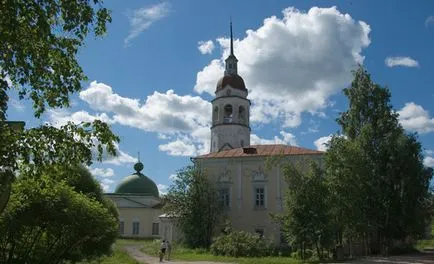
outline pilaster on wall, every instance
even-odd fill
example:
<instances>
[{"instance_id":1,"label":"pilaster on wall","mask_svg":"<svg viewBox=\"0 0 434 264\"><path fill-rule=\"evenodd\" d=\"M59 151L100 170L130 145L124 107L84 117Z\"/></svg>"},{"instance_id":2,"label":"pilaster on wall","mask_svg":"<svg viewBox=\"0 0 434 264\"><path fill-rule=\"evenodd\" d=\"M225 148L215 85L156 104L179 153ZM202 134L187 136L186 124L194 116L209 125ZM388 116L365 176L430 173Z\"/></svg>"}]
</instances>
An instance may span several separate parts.
<instances>
[{"instance_id":1,"label":"pilaster on wall","mask_svg":"<svg viewBox=\"0 0 434 264\"><path fill-rule=\"evenodd\" d=\"M242 161L238 163L237 181L238 188L237 193L237 206L238 210L241 210L242 206L242 166Z\"/></svg>"},{"instance_id":2,"label":"pilaster on wall","mask_svg":"<svg viewBox=\"0 0 434 264\"><path fill-rule=\"evenodd\" d=\"M282 211L283 209L282 201L281 184L281 170L279 165L277 165L276 170L276 210L278 211Z\"/></svg>"}]
</instances>

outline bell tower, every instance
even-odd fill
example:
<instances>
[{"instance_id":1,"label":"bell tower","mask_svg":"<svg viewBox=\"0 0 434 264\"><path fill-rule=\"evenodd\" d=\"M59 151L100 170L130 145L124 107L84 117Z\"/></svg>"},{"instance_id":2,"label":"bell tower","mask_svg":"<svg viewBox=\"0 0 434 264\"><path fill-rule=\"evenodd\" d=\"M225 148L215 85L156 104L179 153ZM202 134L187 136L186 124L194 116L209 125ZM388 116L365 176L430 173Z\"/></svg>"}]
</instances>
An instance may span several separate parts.
<instances>
[{"instance_id":1,"label":"bell tower","mask_svg":"<svg viewBox=\"0 0 434 264\"><path fill-rule=\"evenodd\" d=\"M230 22L230 55L226 58L224 76L218 81L215 93L215 98L211 101L212 105L211 147L210 152L217 152L223 150L248 146L250 145L250 130L249 115L251 102L247 99L248 91L245 86L244 80L237 74L237 64L238 60L234 54L233 43L232 22Z\"/></svg>"}]
</instances>

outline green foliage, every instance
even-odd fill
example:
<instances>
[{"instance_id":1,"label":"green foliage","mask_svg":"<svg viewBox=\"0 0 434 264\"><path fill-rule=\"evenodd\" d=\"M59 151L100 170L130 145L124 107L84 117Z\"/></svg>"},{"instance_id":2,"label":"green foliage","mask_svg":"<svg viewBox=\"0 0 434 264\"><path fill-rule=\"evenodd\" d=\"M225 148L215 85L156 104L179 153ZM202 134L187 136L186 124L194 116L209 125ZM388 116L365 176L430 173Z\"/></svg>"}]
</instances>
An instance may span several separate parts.
<instances>
[{"instance_id":1,"label":"green foliage","mask_svg":"<svg viewBox=\"0 0 434 264\"><path fill-rule=\"evenodd\" d=\"M340 116L337 121L342 127L343 135L337 135L331 140L328 151L325 156L326 178L331 196L332 212L337 238L337 243L341 245L344 237L351 239L363 239L368 246L367 254L371 243L382 246L375 249L387 253L389 247L394 239L402 240L408 236L416 238L422 234L428 217L429 194L428 189L430 180L432 176L424 170L420 144L415 134L406 134L404 130L399 124L398 115L393 109L390 103L390 91L372 82L370 76L362 66L354 74L354 79L349 88L343 90L349 101L349 109Z\"/></svg>"},{"instance_id":2,"label":"green foliage","mask_svg":"<svg viewBox=\"0 0 434 264\"><path fill-rule=\"evenodd\" d=\"M113 247L112 245L113 250L112 254L100 257L93 260L84 260L77 263L78 264L140 264L140 263L127 253L124 247L126 245L143 244L143 240L122 239L119 239L114 243Z\"/></svg>"},{"instance_id":3,"label":"green foliage","mask_svg":"<svg viewBox=\"0 0 434 264\"><path fill-rule=\"evenodd\" d=\"M283 168L285 179L290 187L285 195L285 209L283 214L279 215L273 215L273 218L279 222L290 245L294 248L298 248L303 252L302 257L307 258L305 247L308 246L316 248L318 256L322 258L322 253L324 248L328 249L331 245L333 236L330 218L330 206L328 190L323 177L323 173L316 163L312 162L307 170L302 168L291 162L287 162Z\"/></svg>"},{"instance_id":4,"label":"green foliage","mask_svg":"<svg viewBox=\"0 0 434 264\"><path fill-rule=\"evenodd\" d=\"M8 94L13 90L18 91L19 98L33 101L34 114L37 118L49 107L69 107L70 96L81 89L81 84L86 78L76 58L79 47L83 45L85 39L92 30L96 36L102 36L106 31L106 24L111 22L110 12L102 6L102 1L98 0L71 1L67 0L44 0L38 1L6 0L0 2L0 151L0 214L4 209L10 196L10 190L19 162L26 164L33 164L33 170L43 169L45 165L55 163L69 163L73 164L84 163L90 164L92 159L92 148L96 148L100 160L105 149L109 154L115 154L115 142L120 141L110 130L108 125L98 120L91 123L85 123L76 125L69 123L59 129L46 125L23 131L18 131L10 127L6 121L6 114L9 98Z\"/></svg>"},{"instance_id":5,"label":"green foliage","mask_svg":"<svg viewBox=\"0 0 434 264\"><path fill-rule=\"evenodd\" d=\"M182 230L186 244L193 248L207 248L211 245L212 237L221 217L222 209L218 202L216 184L203 173L201 172L200 168L189 166L178 172L177 177L172 186L170 186L169 191L165 198L166 203L163 210L175 218L176 222Z\"/></svg>"},{"instance_id":6,"label":"green foliage","mask_svg":"<svg viewBox=\"0 0 434 264\"><path fill-rule=\"evenodd\" d=\"M180 261L200 261L221 262L228 263L251 264L290 264L301 263L302 261L290 257L272 256L264 257L266 256L258 257L234 257L219 255L214 255L208 250L202 248L194 249L186 247L182 244L174 243L172 249L171 256L171 260ZM159 242L155 242L151 240L143 241L143 246L141 251L149 255L157 257L158 256ZM319 263L316 261L309 261L304 263ZM127 244L131 240L126 240L125 243Z\"/></svg>"},{"instance_id":7,"label":"green foliage","mask_svg":"<svg viewBox=\"0 0 434 264\"><path fill-rule=\"evenodd\" d=\"M140 264L140 263L123 250L119 249L114 249L114 251L112 255L108 256L104 256L95 260L79 262L78 264Z\"/></svg>"},{"instance_id":8,"label":"green foliage","mask_svg":"<svg viewBox=\"0 0 434 264\"><path fill-rule=\"evenodd\" d=\"M261 238L258 234L254 234L243 231L232 231L227 234L223 234L217 237L212 244L210 248L210 252L215 255L229 256L234 257L257 257L268 256L272 254L274 248L271 242Z\"/></svg>"},{"instance_id":9,"label":"green foliage","mask_svg":"<svg viewBox=\"0 0 434 264\"><path fill-rule=\"evenodd\" d=\"M80 190L80 183L73 187L67 183L76 180L75 175L69 178L53 177L53 173L59 168L54 168L38 176L28 175L23 172L13 185L10 201L0 219L0 263L63 263L68 260L74 262L85 258L90 260L111 252L111 246L118 234L118 226L117 214L105 203L92 196L102 197L97 188L92 188L96 191L86 191ZM67 175L66 171L63 175Z\"/></svg>"},{"instance_id":10,"label":"green foliage","mask_svg":"<svg viewBox=\"0 0 434 264\"><path fill-rule=\"evenodd\" d=\"M46 0L36 1L14 0L0 1L0 33L1 37L0 68L0 100L3 106L7 100L5 91L11 88L4 79L9 77L13 85L19 92L21 98L27 98L32 99L36 117L39 117L44 111L47 105L50 107L69 106L71 94L81 89L81 82L86 78L76 58L79 49L89 32L93 30L96 36L102 36L106 31L106 24L111 21L110 12L105 8L101 6L102 1L98 0L71 1L67 0ZM6 109L2 107L2 114L5 114Z\"/></svg>"}]
</instances>

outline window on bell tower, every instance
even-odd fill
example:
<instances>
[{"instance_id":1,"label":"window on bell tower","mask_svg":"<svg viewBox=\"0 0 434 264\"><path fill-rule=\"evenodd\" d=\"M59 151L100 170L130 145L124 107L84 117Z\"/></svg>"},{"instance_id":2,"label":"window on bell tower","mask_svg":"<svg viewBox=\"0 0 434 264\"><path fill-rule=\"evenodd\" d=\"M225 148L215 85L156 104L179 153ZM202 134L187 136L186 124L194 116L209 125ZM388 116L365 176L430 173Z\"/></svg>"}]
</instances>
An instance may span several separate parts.
<instances>
[{"instance_id":1,"label":"window on bell tower","mask_svg":"<svg viewBox=\"0 0 434 264\"><path fill-rule=\"evenodd\" d=\"M224 123L232 123L233 113L232 105L228 104L224 106Z\"/></svg>"},{"instance_id":2,"label":"window on bell tower","mask_svg":"<svg viewBox=\"0 0 434 264\"><path fill-rule=\"evenodd\" d=\"M218 121L219 118L218 113L218 108L217 105L214 109L213 114L213 120L214 122Z\"/></svg>"},{"instance_id":3,"label":"window on bell tower","mask_svg":"<svg viewBox=\"0 0 434 264\"><path fill-rule=\"evenodd\" d=\"M240 122L244 124L246 121L246 112L244 106L239 106L239 118Z\"/></svg>"}]
</instances>

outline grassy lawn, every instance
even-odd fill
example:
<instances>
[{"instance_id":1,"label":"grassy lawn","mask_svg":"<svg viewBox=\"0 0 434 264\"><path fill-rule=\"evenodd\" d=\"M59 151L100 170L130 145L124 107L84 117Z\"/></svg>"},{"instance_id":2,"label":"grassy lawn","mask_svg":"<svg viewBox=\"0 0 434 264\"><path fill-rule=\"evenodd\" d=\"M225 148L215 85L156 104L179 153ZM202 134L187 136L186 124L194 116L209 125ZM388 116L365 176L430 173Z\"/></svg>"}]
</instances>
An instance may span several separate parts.
<instances>
[{"instance_id":1,"label":"grassy lawn","mask_svg":"<svg viewBox=\"0 0 434 264\"><path fill-rule=\"evenodd\" d=\"M422 250L425 248L434 248L434 222L433 220L431 227L431 239L427 240L421 240L417 242L416 247L417 249Z\"/></svg>"},{"instance_id":2,"label":"grassy lawn","mask_svg":"<svg viewBox=\"0 0 434 264\"><path fill-rule=\"evenodd\" d=\"M78 264L140 264L140 263L136 261L125 252L121 249L123 245L128 244L144 243L143 242L142 240L133 240L119 239L114 246L114 251L112 255L103 257L98 260L93 261L89 262L81 262Z\"/></svg>"},{"instance_id":3,"label":"grassy lawn","mask_svg":"<svg viewBox=\"0 0 434 264\"><path fill-rule=\"evenodd\" d=\"M254 264L281 264L286 263L291 264L302 263L301 261L288 257L250 257L252 258L242 257L238 258L222 256L215 256L203 249L190 249L182 247L183 246L174 245L172 249L171 256L171 260L198 261L206 261L225 262L245 264L249 263ZM148 240L146 241L142 241L143 245L142 251L147 254L153 256L158 256L158 253L160 245L160 240ZM319 263L317 262L303 262L306 263Z\"/></svg>"}]
</instances>

